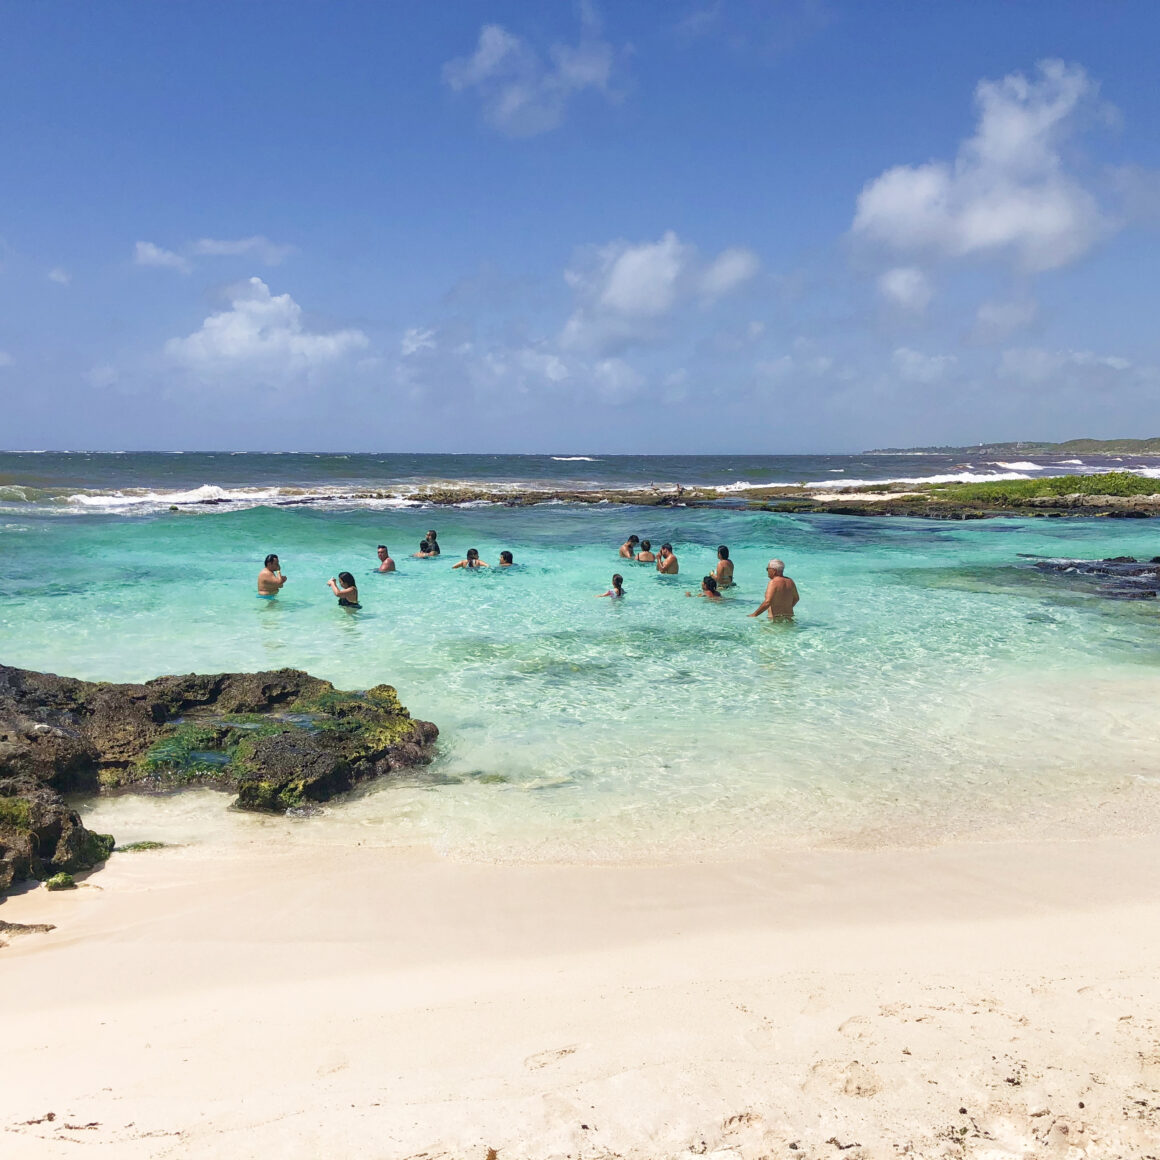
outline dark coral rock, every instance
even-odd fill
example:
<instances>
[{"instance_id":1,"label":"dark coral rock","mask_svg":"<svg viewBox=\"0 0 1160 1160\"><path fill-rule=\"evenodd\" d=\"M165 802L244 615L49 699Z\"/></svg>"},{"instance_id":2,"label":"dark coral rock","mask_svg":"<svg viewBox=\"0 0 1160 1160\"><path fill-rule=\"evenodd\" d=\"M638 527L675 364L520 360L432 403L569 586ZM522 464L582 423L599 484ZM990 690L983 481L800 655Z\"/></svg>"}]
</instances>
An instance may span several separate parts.
<instances>
[{"instance_id":1,"label":"dark coral rock","mask_svg":"<svg viewBox=\"0 0 1160 1160\"><path fill-rule=\"evenodd\" d=\"M413 720L391 686L380 685L364 692L346 692L298 670L164 677L140 685L92 683L0 665L0 894L18 880L88 869L107 859L115 839L88 831L61 794L115 787L162 789L205 783L238 791L237 806L282 811L325 801L365 780L429 761L438 730L430 723Z\"/></svg>"}]
</instances>

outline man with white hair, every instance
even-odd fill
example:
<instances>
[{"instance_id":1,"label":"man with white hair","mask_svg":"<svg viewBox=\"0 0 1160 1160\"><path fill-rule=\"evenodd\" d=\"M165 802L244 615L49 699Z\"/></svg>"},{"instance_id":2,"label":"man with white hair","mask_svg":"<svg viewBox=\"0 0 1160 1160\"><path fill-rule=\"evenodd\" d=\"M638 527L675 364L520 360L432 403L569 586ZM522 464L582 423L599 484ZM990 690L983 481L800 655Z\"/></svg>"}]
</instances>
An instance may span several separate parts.
<instances>
[{"instance_id":1,"label":"man with white hair","mask_svg":"<svg viewBox=\"0 0 1160 1160\"><path fill-rule=\"evenodd\" d=\"M779 559L771 559L766 567L769 579L762 604L749 616L757 617L768 610L769 620L793 620L794 606L799 602L799 595L794 581L784 575L785 564Z\"/></svg>"}]
</instances>

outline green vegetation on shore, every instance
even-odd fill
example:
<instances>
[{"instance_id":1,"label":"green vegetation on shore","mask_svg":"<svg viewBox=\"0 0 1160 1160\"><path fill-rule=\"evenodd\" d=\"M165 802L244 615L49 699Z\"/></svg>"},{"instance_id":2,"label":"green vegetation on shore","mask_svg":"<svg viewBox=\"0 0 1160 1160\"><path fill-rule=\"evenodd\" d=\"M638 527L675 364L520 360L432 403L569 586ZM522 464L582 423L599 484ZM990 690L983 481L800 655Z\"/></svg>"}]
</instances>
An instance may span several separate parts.
<instances>
[{"instance_id":1,"label":"green vegetation on shore","mask_svg":"<svg viewBox=\"0 0 1160 1160\"><path fill-rule=\"evenodd\" d=\"M911 489L929 494L933 498L960 502L1017 503L1034 499L1071 496L1114 496L1123 497L1160 494L1160 480L1151 479L1129 472L1109 472L1098 474L1056 476L1025 480L1007 480L984 482L964 482L910 485Z\"/></svg>"},{"instance_id":2,"label":"green vegetation on shore","mask_svg":"<svg viewBox=\"0 0 1160 1160\"><path fill-rule=\"evenodd\" d=\"M935 454L983 456L1052 455L1078 454L1097 455L1112 455L1131 454L1160 456L1160 437L1139 439L1113 439L1107 440L1080 438L1062 442L1021 441L980 444L965 446L933 446L902 448L880 448L867 451L862 454Z\"/></svg>"}]
</instances>

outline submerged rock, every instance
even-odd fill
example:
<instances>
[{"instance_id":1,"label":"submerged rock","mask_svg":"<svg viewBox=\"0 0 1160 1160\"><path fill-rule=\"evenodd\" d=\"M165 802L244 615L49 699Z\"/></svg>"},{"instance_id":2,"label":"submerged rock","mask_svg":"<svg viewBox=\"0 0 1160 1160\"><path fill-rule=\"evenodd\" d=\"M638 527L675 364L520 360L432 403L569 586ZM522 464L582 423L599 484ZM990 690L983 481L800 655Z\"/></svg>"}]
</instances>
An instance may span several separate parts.
<instances>
[{"instance_id":1,"label":"submerged rock","mask_svg":"<svg viewBox=\"0 0 1160 1160\"><path fill-rule=\"evenodd\" d=\"M1085 560L1066 558L1034 559L1032 565L1037 571L1057 577L1080 589L1105 598L1119 600L1154 600L1160 592L1160 560L1144 564L1130 556L1119 556L1097 560Z\"/></svg>"},{"instance_id":2,"label":"submerged rock","mask_svg":"<svg viewBox=\"0 0 1160 1160\"><path fill-rule=\"evenodd\" d=\"M62 794L114 788L163 789L200 783L237 791L240 808L283 811L325 801L368 779L429 761L438 730L432 724L412 719L391 686L380 685L364 692L346 692L298 670L157 678L142 685L93 683L0 665L0 895L18 880L88 869L108 858L115 839L88 831Z\"/></svg>"}]
</instances>

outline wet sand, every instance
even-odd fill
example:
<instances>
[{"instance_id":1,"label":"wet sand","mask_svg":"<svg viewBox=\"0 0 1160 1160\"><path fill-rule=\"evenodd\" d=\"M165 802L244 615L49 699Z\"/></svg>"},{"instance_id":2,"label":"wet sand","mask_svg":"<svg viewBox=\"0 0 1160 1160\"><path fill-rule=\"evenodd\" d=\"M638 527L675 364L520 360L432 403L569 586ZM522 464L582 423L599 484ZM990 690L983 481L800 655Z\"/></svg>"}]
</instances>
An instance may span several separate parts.
<instances>
[{"instance_id":1,"label":"wet sand","mask_svg":"<svg viewBox=\"0 0 1160 1160\"><path fill-rule=\"evenodd\" d=\"M454 1157L726 1157L1140 1157L1160 1149L1160 864L1154 836L1074 841L951 845L921 850L810 850L727 864L662 866L480 865L374 848L187 847L117 855L73 893L23 892L0 905L0 920L56 923L50 934L0 935L0 1023L6 1067L0 1091L0 1155L22 1157Z\"/></svg>"}]
</instances>

